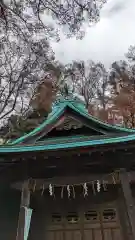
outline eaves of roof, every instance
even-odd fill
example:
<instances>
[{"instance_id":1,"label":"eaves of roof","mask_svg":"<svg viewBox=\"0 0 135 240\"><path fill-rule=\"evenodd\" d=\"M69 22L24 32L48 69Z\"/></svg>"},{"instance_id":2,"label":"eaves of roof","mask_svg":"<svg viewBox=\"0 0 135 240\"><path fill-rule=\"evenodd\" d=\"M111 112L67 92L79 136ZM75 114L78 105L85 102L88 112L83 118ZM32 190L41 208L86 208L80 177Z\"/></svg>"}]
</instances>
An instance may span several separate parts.
<instances>
[{"instance_id":1,"label":"eaves of roof","mask_svg":"<svg viewBox=\"0 0 135 240\"><path fill-rule=\"evenodd\" d=\"M75 141L60 143L46 144L48 145L43 144L39 145L40 144L34 145L25 145L7 146L3 147L2 145L0 148L0 153L7 153L5 154L12 153L27 152L44 151L55 150L70 149L84 147L95 147L101 145L106 145L126 143L129 144L127 143L135 142L135 134L131 134L129 135L117 137L114 137L102 139L90 140L92 139L85 141Z\"/></svg>"}]
</instances>

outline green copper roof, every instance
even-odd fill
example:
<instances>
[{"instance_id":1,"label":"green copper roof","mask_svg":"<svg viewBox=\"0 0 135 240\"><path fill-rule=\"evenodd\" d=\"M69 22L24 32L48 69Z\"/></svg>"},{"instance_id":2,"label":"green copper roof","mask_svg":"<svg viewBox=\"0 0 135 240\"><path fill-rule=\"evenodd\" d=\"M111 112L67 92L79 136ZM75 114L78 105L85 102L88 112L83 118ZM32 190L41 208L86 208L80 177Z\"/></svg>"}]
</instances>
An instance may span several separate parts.
<instances>
[{"instance_id":1,"label":"green copper roof","mask_svg":"<svg viewBox=\"0 0 135 240\"><path fill-rule=\"evenodd\" d=\"M57 150L61 150L66 148L70 149L82 147L88 147L92 146L97 147L100 145L118 144L125 143L125 144L129 142L134 141L135 143L135 134L131 134L127 136L117 137L113 137L104 139L81 141L77 141L65 143L59 143L61 144L56 143L52 144L51 143L47 145L43 144L39 145L28 145L18 146L20 145L14 146L10 146L0 147L0 153L10 153L25 152L42 151Z\"/></svg>"},{"instance_id":2,"label":"green copper roof","mask_svg":"<svg viewBox=\"0 0 135 240\"><path fill-rule=\"evenodd\" d=\"M124 128L117 126L107 124L94 117L89 114L88 114L87 110L84 105L78 101L74 101L64 100L65 101L61 101L55 105L51 113L49 114L47 119L40 125L32 131L29 133L15 140L10 143L12 145L19 144L25 142L26 139L27 141L27 138L35 136L40 133L44 129L48 126L52 124L53 125L60 117L66 110L67 107L84 117L91 122L96 123L98 126L103 128L104 129L109 131L109 130L119 133L131 133L135 133L135 130L133 129Z\"/></svg>"}]
</instances>

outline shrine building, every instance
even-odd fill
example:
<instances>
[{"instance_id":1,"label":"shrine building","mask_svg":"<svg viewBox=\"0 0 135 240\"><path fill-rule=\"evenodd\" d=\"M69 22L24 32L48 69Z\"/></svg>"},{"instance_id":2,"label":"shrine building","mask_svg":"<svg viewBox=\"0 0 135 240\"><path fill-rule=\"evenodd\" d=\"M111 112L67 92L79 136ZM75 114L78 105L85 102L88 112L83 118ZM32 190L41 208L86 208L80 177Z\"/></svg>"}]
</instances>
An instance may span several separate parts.
<instances>
[{"instance_id":1,"label":"shrine building","mask_svg":"<svg viewBox=\"0 0 135 240\"><path fill-rule=\"evenodd\" d=\"M77 100L61 100L53 107L52 111L43 122L43 123L30 132L25 134L19 138L12 140L6 144L0 146L0 199L1 203L0 226L0 240L105 240L135 240L135 130L107 124L88 114L84 104Z\"/></svg>"}]
</instances>

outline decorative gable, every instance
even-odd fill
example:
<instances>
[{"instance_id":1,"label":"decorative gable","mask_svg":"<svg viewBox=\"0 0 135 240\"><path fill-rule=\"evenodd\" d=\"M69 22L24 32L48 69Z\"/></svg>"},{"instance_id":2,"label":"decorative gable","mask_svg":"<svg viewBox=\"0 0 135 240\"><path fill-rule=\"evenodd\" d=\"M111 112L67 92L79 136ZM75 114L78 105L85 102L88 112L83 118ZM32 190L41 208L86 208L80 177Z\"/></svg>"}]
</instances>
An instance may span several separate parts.
<instances>
[{"instance_id":1,"label":"decorative gable","mask_svg":"<svg viewBox=\"0 0 135 240\"><path fill-rule=\"evenodd\" d=\"M56 127L57 130L61 130L65 129L63 130L76 129L81 128L83 127L83 123L78 120L77 120L72 117L67 115L68 116L63 116L63 117L61 120L63 121L59 121Z\"/></svg>"},{"instance_id":2,"label":"decorative gable","mask_svg":"<svg viewBox=\"0 0 135 240\"><path fill-rule=\"evenodd\" d=\"M74 136L79 135L83 135L89 137L89 138L96 135L97 138L98 134L100 139L102 134L103 135L110 136L114 136L124 134L135 133L135 130L123 128L120 127L107 124L99 120L88 114L87 110L85 109L84 105L76 101L69 101L65 100L65 101L60 102L54 107L53 111L49 115L47 119L39 126L35 129L29 133L14 141L10 144L19 144L23 143L27 144L31 144L42 140L42 141L47 139L51 137L51 138L55 137L55 138Z\"/></svg>"}]
</instances>

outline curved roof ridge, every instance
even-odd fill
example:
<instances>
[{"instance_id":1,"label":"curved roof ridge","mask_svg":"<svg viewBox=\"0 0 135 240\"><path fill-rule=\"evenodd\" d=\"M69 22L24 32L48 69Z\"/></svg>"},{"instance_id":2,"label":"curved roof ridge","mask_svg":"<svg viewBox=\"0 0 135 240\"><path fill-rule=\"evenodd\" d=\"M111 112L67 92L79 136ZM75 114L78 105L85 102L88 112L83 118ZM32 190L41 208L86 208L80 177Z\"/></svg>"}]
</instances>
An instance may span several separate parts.
<instances>
[{"instance_id":1,"label":"curved roof ridge","mask_svg":"<svg viewBox=\"0 0 135 240\"><path fill-rule=\"evenodd\" d=\"M9 143L10 144L17 144L29 137L32 136L36 135L36 133L40 131L43 128L55 120L56 118L57 117L63 112L66 105L61 106L63 107L57 106L55 106L50 114L49 113L47 119L44 120L43 123L42 123L37 127L30 132L31 133L26 134L19 138L18 138L15 140Z\"/></svg>"},{"instance_id":2,"label":"curved roof ridge","mask_svg":"<svg viewBox=\"0 0 135 240\"><path fill-rule=\"evenodd\" d=\"M85 105L81 104L77 104L75 102L75 107L73 103L71 103L69 104L71 105L67 104L75 110L84 115L84 117L86 117L91 120L97 123L102 125L103 126L104 126L109 129L110 128L117 130L118 130L131 133L135 133L135 129L128 128L122 127L116 125L112 125L108 123L106 123L94 116L90 115L85 107ZM81 105L84 106L80 108Z\"/></svg>"},{"instance_id":3,"label":"curved roof ridge","mask_svg":"<svg viewBox=\"0 0 135 240\"><path fill-rule=\"evenodd\" d=\"M29 133L24 135L21 137L9 143L11 145L18 144L20 143L29 137L31 137L37 134L48 125L53 124L53 122L57 120L64 112L66 107L68 107L74 111L78 113L89 120L94 122L103 127L106 129L117 130L115 131L126 133L135 133L135 129L126 128L108 124L89 114L85 106L81 101L69 100L64 100L57 102L54 106L52 112L48 115L47 119L44 120L42 124L41 124Z\"/></svg>"}]
</instances>

